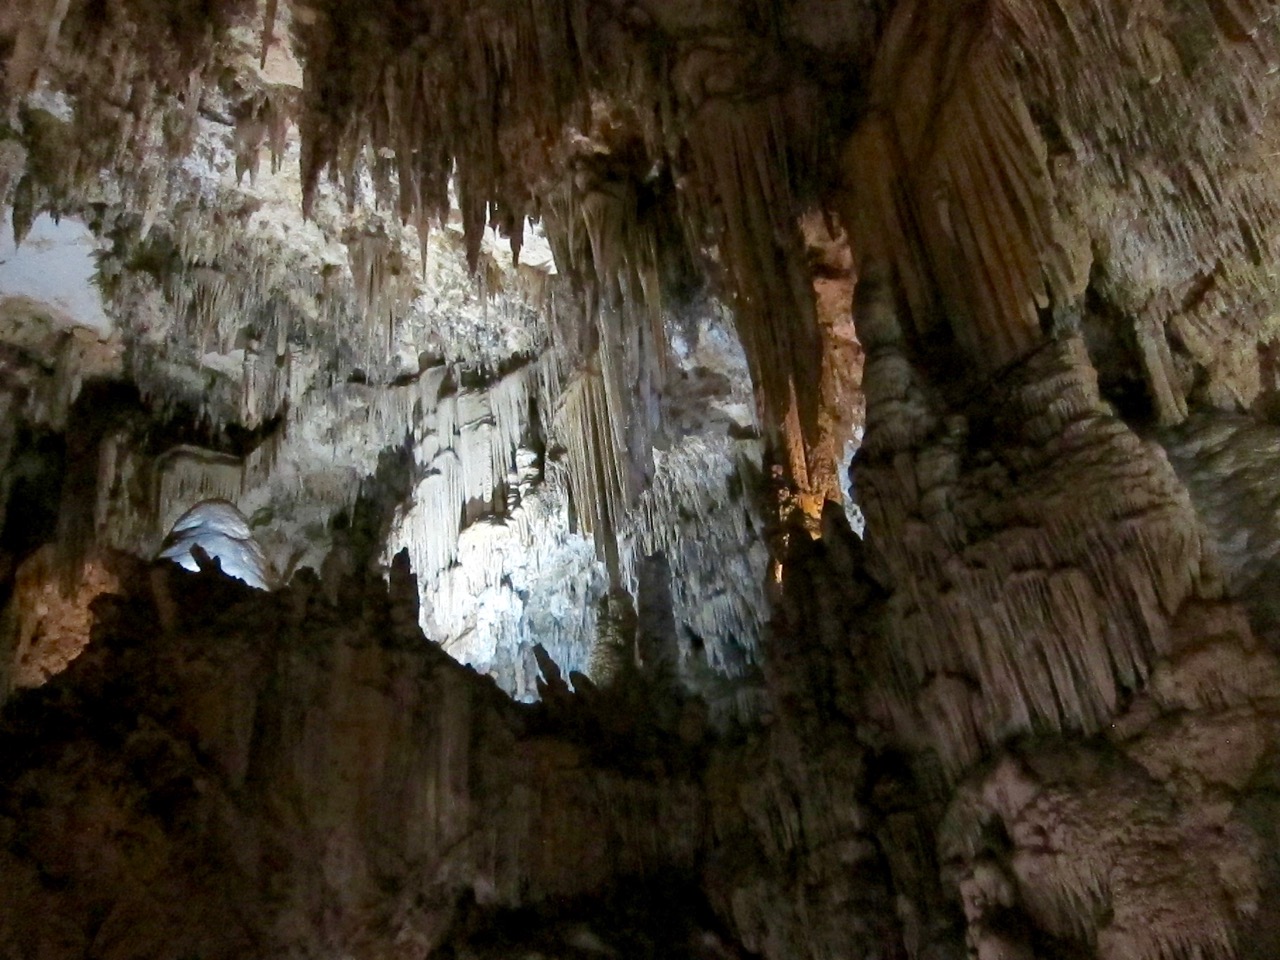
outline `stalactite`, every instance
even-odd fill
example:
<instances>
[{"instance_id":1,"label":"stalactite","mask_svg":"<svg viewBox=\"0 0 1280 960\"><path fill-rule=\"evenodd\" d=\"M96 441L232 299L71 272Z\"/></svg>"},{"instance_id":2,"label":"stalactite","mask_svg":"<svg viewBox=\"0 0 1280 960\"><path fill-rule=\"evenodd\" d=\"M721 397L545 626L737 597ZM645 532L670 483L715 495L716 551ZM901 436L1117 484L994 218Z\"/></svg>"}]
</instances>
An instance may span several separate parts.
<instances>
[{"instance_id":1,"label":"stalactite","mask_svg":"<svg viewBox=\"0 0 1280 960\"><path fill-rule=\"evenodd\" d=\"M1190 392L1221 409L1249 403L1256 388L1238 370L1251 366L1255 343L1271 339L1276 279L1267 268L1277 249L1275 189L1262 117L1278 92L1275 65L1280 62L1280 27L1269 4L1223 2L1161 3L1130 11L1092 0L1084 5L1007 2L994 5L993 23L1022 65L1021 94L1036 116L1054 118L1046 133L1053 147L1053 184L1059 207L1078 219L1097 257L1092 284L1110 308L1108 322L1139 342L1149 392L1164 423L1184 419ZM1080 71L1077 63L1116 64L1114 69Z\"/></svg>"},{"instance_id":2,"label":"stalactite","mask_svg":"<svg viewBox=\"0 0 1280 960\"><path fill-rule=\"evenodd\" d=\"M990 373L1024 355L1041 341L1040 313L1054 304L1072 302L1083 291L1081 252L1058 220L1044 142L1015 78L1012 53L979 4L950 5L925 1L900 7L890 23L870 83L874 107L846 149L849 230L872 245L863 254L892 265L902 284L908 322L921 334L928 334L942 316L971 363Z\"/></svg>"},{"instance_id":3,"label":"stalactite","mask_svg":"<svg viewBox=\"0 0 1280 960\"><path fill-rule=\"evenodd\" d=\"M764 565L763 520L747 492L759 467L757 445L750 442L711 442L692 438L663 454L651 486L640 496L624 527L622 559L624 581L635 596L639 594L638 564L647 556L662 554L672 570L673 614L681 636L681 665L692 677L709 667L718 676L743 676L756 659L764 627L760 614L765 605L761 571ZM691 649L691 637L704 646L701 650Z\"/></svg>"},{"instance_id":4,"label":"stalactite","mask_svg":"<svg viewBox=\"0 0 1280 960\"><path fill-rule=\"evenodd\" d=\"M503 688L519 699L532 699L536 694L533 648L540 645L566 673L587 672L596 630L595 606L608 584L591 542L569 530L567 492L563 480L552 477L538 482L533 454L522 450L513 490L514 504L501 516L482 518L460 532L456 562L424 585L423 630L455 658L495 677Z\"/></svg>"},{"instance_id":5,"label":"stalactite","mask_svg":"<svg viewBox=\"0 0 1280 960\"><path fill-rule=\"evenodd\" d=\"M700 257L709 240L720 247L730 297L740 310L754 376L769 411L762 424L786 421L785 438L772 438L799 484L810 485L802 447L816 435L817 403L809 384L817 346L811 294L796 226L795 184L810 173L812 135L802 120L810 105L753 78L745 61L733 65L727 87L718 75L677 99L670 90L670 71L697 74L701 67L681 65L654 22L576 0L521 4L473 16L462 6L382 0L375 12L321 2L288 25L306 70L301 92L265 69L278 12L274 3L250 16L243 3L216 4L188 21L175 14L182 56L154 66L116 55L156 14L146 4L116 0L111 28L91 40L78 20L64 39L68 51L91 47L117 102L136 102L141 109L116 115L96 101L74 118L77 129L92 129L78 166L84 174L123 165L131 154L177 157L199 137L199 105L231 113L235 176L255 178L264 140L277 168L291 121L300 123L302 202L313 216L330 176L350 208L366 203L397 212L425 257L428 222L447 222L457 200L468 258L475 269L487 227L507 233L517 258L527 214L543 214L557 249L581 254L564 262L598 306L587 319L598 323L599 353L615 429L622 425L629 501L652 473L649 450L666 363L661 301L672 258ZM205 218L195 217L174 238L180 257L163 281L180 314L193 308L204 331L195 342L227 344L242 330L281 313L272 252L216 250ZM409 273L389 235L390 254L348 237L354 313L367 319L404 311ZM288 334L332 341L338 329L355 342L358 364L376 357L368 324L353 323L324 266L288 273L315 291L318 319L288 306ZM171 206L171 188L159 170L148 165L123 182L132 205L152 211L141 227L145 239ZM532 186L554 183L566 158L582 173L598 156L622 175L571 182L563 203ZM205 269L261 279L240 303L228 304L220 285L196 278ZM223 89L217 71L249 57L256 66L242 89ZM164 126L162 107L170 94L179 95L188 113L176 129ZM204 50L199 41L220 38L232 23L231 44ZM677 212L677 180L693 186ZM773 294L781 305L767 317L762 304ZM78 82L100 80L81 64ZM626 106L615 113L600 107L607 99ZM779 60L767 72L791 71Z\"/></svg>"},{"instance_id":6,"label":"stalactite","mask_svg":"<svg viewBox=\"0 0 1280 960\"><path fill-rule=\"evenodd\" d=\"M264 866L246 897L274 918L277 843L299 843L296 929L394 927L395 950L432 953L463 897L466 911L549 902L655 863L699 868L744 947L767 957L947 954L929 939L929 810L961 783L941 838L975 956L1025 959L1033 950L1153 960L1233 958L1237 928L1264 900L1239 794L1266 791L1275 660L1212 603L1221 588L1203 530L1163 455L1106 406L1073 314L1130 346L1164 426L1204 404L1247 407L1262 388L1253 351L1274 332L1276 236L1268 108L1276 98L1276 17L1264 0L675 4L578 0L214 2L32 0L0 11L6 108L0 190L21 239L47 209L93 219L111 310L130 321L116 357L155 420L197 421L217 452L120 427L72 425L61 549L84 556L91 539L145 553L171 514L211 495L234 499L277 558L292 537L335 572L349 559L332 519L376 500L390 523L391 608L365 569L323 585L304 575L284 602L202 609L195 642L162 595L116 602L141 629L84 672L161 680L157 716L197 792L216 800L207 855L229 823L261 828L225 862ZM826 187L835 138L855 112L862 121L846 152L844 218L864 270L857 332L869 348L867 442L855 470L869 523L865 565L832 511L829 354L799 215ZM633 659L646 577L671 575L660 618L681 651L680 688L653 711L681 709L637 780L553 733L560 721L582 736L602 693L573 673ZM757 402L752 419L740 364L705 371L673 345L695 265L734 307ZM89 843L31 800L70 768L44 769L1 801L4 874L38 846ZM62 898L72 884L57 871L31 869L0 909L0 927L37 901L59 925L87 916L101 947L132 915ZM764 471L810 516L768 584L756 488ZM19 415L63 428L88 366L61 345ZM669 758L722 750L705 732L727 716L745 728L697 785L662 778ZM520 699L545 689L553 705L520 711L446 668L412 624ZM982 764L1083 732L1093 739L1054 769ZM812 634L776 632L767 663L759 655L767 592ZM921 782L906 818L882 797L901 763ZM554 269L530 276L521 258L540 229L554 251ZM99 847L156 836L113 816ZM145 892L182 890L182 870L145 874ZM816 19L839 39L800 34L792 19ZM148 646L152 605L162 608L163 648ZM47 704L56 713L80 695L71 683ZM334 641L352 610L369 622ZM289 943L308 956L348 951Z\"/></svg>"},{"instance_id":7,"label":"stalactite","mask_svg":"<svg viewBox=\"0 0 1280 960\"><path fill-rule=\"evenodd\" d=\"M485 389L443 394L444 379L439 375L421 377L425 387L405 411L400 436L407 429L414 440L414 455L425 474L396 518L386 552L388 558L406 547L424 599L424 627L430 636L437 633L435 620L447 626L443 639L460 637L469 632L458 623L460 611L468 610L476 598L511 573L498 564L494 554L503 549L500 536L487 537L482 530L463 545L464 517L468 503L490 503L499 487L523 492L517 507L524 507L532 480L528 461L521 466L518 450L529 428L529 367L515 369ZM503 521L515 527L515 543L533 549L529 515L543 508L535 501ZM462 549L468 550L464 571L455 571ZM518 628L520 612L512 611L507 629ZM395 422L378 425L380 430L397 428ZM496 625L487 623L488 636Z\"/></svg>"},{"instance_id":8,"label":"stalactite","mask_svg":"<svg viewBox=\"0 0 1280 960\"><path fill-rule=\"evenodd\" d=\"M556 434L564 438L567 450L570 482L579 519L584 530L595 538L598 553L604 559L612 580L616 582L619 576L617 540L630 489L622 447L615 433L620 420L610 407L604 381L605 374L590 372L580 376L565 389L562 407L556 418Z\"/></svg>"},{"instance_id":9,"label":"stalactite","mask_svg":"<svg viewBox=\"0 0 1280 960\"><path fill-rule=\"evenodd\" d=\"M162 462L154 466L156 490L155 519L158 525L155 535L162 535L172 529L175 522L195 504L207 500L217 500L235 503L242 495L243 465L239 458L199 450L175 448L169 451Z\"/></svg>"},{"instance_id":10,"label":"stalactite","mask_svg":"<svg viewBox=\"0 0 1280 960\"><path fill-rule=\"evenodd\" d=\"M698 106L689 132L697 187L695 224L714 225L729 277L729 293L738 317L738 328L758 392L762 422L770 432L769 439L801 490L812 489L807 449L816 444L820 399L818 378L813 373L820 365L820 349L812 285L802 260L803 246L797 221L800 212L787 169L792 141L785 104L774 99L748 103L710 99ZM695 70L683 80L688 87L708 82ZM714 62L703 69L726 69Z\"/></svg>"},{"instance_id":11,"label":"stalactite","mask_svg":"<svg viewBox=\"0 0 1280 960\"><path fill-rule=\"evenodd\" d=\"M271 159L271 174L279 174L288 150L288 138L292 121L297 112L296 95L293 91L281 91L267 87L238 107L235 128L235 178L238 183L247 173L251 181L256 181L259 172L262 149L265 143Z\"/></svg>"},{"instance_id":12,"label":"stalactite","mask_svg":"<svg viewBox=\"0 0 1280 960\"><path fill-rule=\"evenodd\" d=\"M587 328L562 341L570 362L600 368L620 463L626 469L625 500L628 506L652 472L652 449L655 431L660 428L658 409L669 362L661 289L661 245L671 239L661 233L671 227L652 214L642 219L636 183L625 179L604 179L583 168L546 202L547 221L559 265L587 301L579 322Z\"/></svg>"},{"instance_id":13,"label":"stalactite","mask_svg":"<svg viewBox=\"0 0 1280 960\"><path fill-rule=\"evenodd\" d=\"M29 5L25 10L14 10L0 24L14 35L4 68L4 100L10 103L37 87L42 69L56 44L69 8L69 0L48 0L42 3Z\"/></svg>"}]
</instances>

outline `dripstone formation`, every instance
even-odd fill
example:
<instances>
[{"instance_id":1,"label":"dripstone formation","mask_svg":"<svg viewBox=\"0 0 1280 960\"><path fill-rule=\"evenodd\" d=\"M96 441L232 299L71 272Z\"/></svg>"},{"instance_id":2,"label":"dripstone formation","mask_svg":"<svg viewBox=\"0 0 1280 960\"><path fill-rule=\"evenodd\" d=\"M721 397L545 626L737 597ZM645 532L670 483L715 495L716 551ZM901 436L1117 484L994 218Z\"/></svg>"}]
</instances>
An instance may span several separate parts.
<instances>
[{"instance_id":1,"label":"dripstone formation","mask_svg":"<svg viewBox=\"0 0 1280 960\"><path fill-rule=\"evenodd\" d=\"M229 958L761 958L777 960L1268 960L1280 955L1280 445L1280 3L1263 0L10 0L0 11L0 951L5 960Z\"/></svg>"}]
</instances>

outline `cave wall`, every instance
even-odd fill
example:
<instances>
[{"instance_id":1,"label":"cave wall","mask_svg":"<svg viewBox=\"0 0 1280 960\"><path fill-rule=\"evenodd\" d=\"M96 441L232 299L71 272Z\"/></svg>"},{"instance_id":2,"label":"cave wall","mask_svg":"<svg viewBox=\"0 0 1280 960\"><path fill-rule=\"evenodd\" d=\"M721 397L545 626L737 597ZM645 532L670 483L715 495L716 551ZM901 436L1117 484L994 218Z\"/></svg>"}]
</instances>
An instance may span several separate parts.
<instances>
[{"instance_id":1,"label":"cave wall","mask_svg":"<svg viewBox=\"0 0 1280 960\"><path fill-rule=\"evenodd\" d=\"M971 955L1136 957L1269 955L1275 940L1270 784L1275 772L1276 635L1225 586L1218 544L1160 443L1141 438L1098 399L1097 378L1078 329L1063 328L1048 344L995 380L986 394L948 393L949 378L904 355L901 331L879 285L864 279L859 312L867 352L868 427L858 467L869 532L852 565L838 536L826 536L789 569L783 610L786 637L817 637L834 666L809 677L802 689L823 692L835 713L857 725L861 742L906 759L917 805L942 804L927 814L942 889L962 907ZM914 882L920 865L895 866L890 874ZM911 915L930 917L927 898Z\"/></svg>"},{"instance_id":2,"label":"cave wall","mask_svg":"<svg viewBox=\"0 0 1280 960\"><path fill-rule=\"evenodd\" d=\"M615 878L689 869L704 837L693 758L702 745L696 722L685 734L623 715L615 740L663 737L642 754L612 753L579 712L557 719L548 708L524 708L424 640L417 626L416 589L402 561L390 584L356 577L323 584L306 574L278 594L254 592L217 574L185 575L173 567L155 568L149 590L100 599L94 643L69 671L19 702L6 735L5 909L0 940L8 950L58 950L117 957L291 955L417 956L440 945L468 906L492 911L570 899L598 890Z\"/></svg>"}]
</instances>

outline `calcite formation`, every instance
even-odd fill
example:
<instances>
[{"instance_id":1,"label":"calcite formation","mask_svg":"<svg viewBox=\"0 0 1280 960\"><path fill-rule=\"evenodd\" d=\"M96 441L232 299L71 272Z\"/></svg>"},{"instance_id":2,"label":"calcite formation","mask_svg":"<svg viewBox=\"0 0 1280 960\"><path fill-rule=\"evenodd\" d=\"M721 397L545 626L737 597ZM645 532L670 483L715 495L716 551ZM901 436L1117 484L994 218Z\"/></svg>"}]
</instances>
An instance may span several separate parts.
<instances>
[{"instance_id":1,"label":"calcite formation","mask_svg":"<svg viewBox=\"0 0 1280 960\"><path fill-rule=\"evenodd\" d=\"M278 584L280 574L270 566L244 515L230 501L219 499L201 500L177 520L162 545L158 557L170 560L189 570L198 570L201 557L216 559L222 572L259 589L270 589Z\"/></svg>"},{"instance_id":2,"label":"calcite formation","mask_svg":"<svg viewBox=\"0 0 1280 960\"><path fill-rule=\"evenodd\" d=\"M1049 728L1095 732L1113 717L1125 693L1142 687L1156 658L1169 652L1169 622L1189 600L1217 598L1222 588L1217 566L1185 489L1160 448L1142 441L1102 403L1082 339L1072 331L1040 349L975 405L989 421L931 408L928 382L919 377L901 351L901 332L891 314L872 300L860 313L869 354L865 378L869 418L860 472L872 570L896 591L889 600L884 675L879 690L890 712L916 714L945 767L959 772L992 745L1020 732Z\"/></svg>"},{"instance_id":3,"label":"calcite formation","mask_svg":"<svg viewBox=\"0 0 1280 960\"><path fill-rule=\"evenodd\" d=\"M1277 705L1280 701L1277 298L1280 21L1275 0L11 0L0 13L0 957L736 957L904 960L1268 960L1280 954Z\"/></svg>"}]
</instances>

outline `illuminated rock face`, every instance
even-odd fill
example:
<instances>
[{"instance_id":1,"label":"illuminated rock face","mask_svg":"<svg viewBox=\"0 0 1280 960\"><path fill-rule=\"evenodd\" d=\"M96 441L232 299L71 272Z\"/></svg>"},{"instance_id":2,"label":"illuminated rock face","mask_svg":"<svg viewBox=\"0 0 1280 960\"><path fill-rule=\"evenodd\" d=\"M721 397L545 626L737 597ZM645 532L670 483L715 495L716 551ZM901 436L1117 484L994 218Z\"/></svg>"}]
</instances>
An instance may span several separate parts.
<instances>
[{"instance_id":1,"label":"illuminated rock face","mask_svg":"<svg viewBox=\"0 0 1280 960\"><path fill-rule=\"evenodd\" d=\"M890 960L1271 960L1280 954L1280 610L1276 594L1280 255L1280 17L1273 0L642 0L290 0L12 0L0 21L0 698L0 957L739 957Z\"/></svg>"},{"instance_id":2,"label":"illuminated rock face","mask_svg":"<svg viewBox=\"0 0 1280 960\"><path fill-rule=\"evenodd\" d=\"M217 561L222 572L258 589L267 590L277 585L277 576L271 568L244 515L227 500L208 500L195 505L178 519L162 545L158 558L172 561L182 567L193 572L201 569L197 551L202 551L206 558Z\"/></svg>"},{"instance_id":3,"label":"illuminated rock face","mask_svg":"<svg viewBox=\"0 0 1280 960\"><path fill-rule=\"evenodd\" d=\"M0 664L0 702L14 689L27 689L41 686L67 668L90 643L94 621L93 604L100 596L118 591L123 577L136 570L128 557L99 553L87 558L77 582L68 585L60 574L54 550L46 546L37 550L22 563L14 578L13 595L0 626L0 657L11 658L11 663Z\"/></svg>"},{"instance_id":4,"label":"illuminated rock face","mask_svg":"<svg viewBox=\"0 0 1280 960\"><path fill-rule=\"evenodd\" d=\"M57 325L67 328L78 327L94 332L99 339L107 339L112 331L111 319L105 313L99 292L93 282L94 265L93 254L101 247L98 241L83 223L68 219L56 222L47 214L42 214L32 225L19 248L5 229L0 231L0 310L13 309L5 303L12 299L47 305L57 318Z\"/></svg>"}]
</instances>

